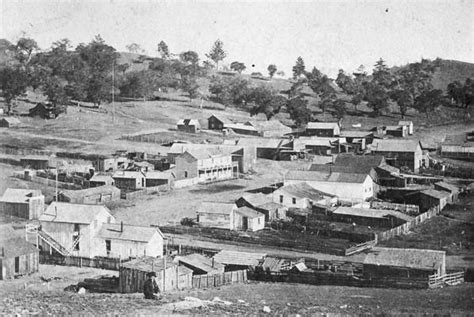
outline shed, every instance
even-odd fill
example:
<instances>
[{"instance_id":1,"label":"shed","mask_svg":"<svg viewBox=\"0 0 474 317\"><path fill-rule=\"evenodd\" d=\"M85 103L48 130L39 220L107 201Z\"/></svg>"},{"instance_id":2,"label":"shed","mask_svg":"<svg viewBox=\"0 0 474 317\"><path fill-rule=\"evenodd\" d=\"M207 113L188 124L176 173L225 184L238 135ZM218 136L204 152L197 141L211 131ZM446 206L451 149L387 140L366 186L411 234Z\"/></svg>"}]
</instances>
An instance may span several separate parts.
<instances>
[{"instance_id":1,"label":"shed","mask_svg":"<svg viewBox=\"0 0 474 317\"><path fill-rule=\"evenodd\" d=\"M224 271L224 265L218 262L213 258L209 258L201 254L192 253L194 254L190 254L182 256L177 256L174 261L192 270L194 275L209 275L223 273Z\"/></svg>"},{"instance_id":2,"label":"shed","mask_svg":"<svg viewBox=\"0 0 474 317\"><path fill-rule=\"evenodd\" d=\"M435 206L439 206L439 210L441 211L445 207L449 200L451 196L450 192L436 190L434 189L426 189L428 190L421 191L420 194L420 209L422 210L426 210L431 208Z\"/></svg>"},{"instance_id":3,"label":"shed","mask_svg":"<svg viewBox=\"0 0 474 317\"><path fill-rule=\"evenodd\" d=\"M321 136L328 137L339 136L340 134L340 126L339 122L308 122L308 123L306 127L306 135L309 136Z\"/></svg>"},{"instance_id":4,"label":"shed","mask_svg":"<svg viewBox=\"0 0 474 317\"><path fill-rule=\"evenodd\" d=\"M115 185L115 182L112 176L108 175L94 174L89 180L90 187L97 187L107 185Z\"/></svg>"},{"instance_id":5,"label":"shed","mask_svg":"<svg viewBox=\"0 0 474 317\"><path fill-rule=\"evenodd\" d=\"M234 221L234 230L240 230L257 231L263 229L265 225L265 215L254 210L244 206L239 208L235 210Z\"/></svg>"},{"instance_id":6,"label":"shed","mask_svg":"<svg viewBox=\"0 0 474 317\"><path fill-rule=\"evenodd\" d=\"M373 247L367 254L363 262L363 273L365 278L385 277L391 275L414 278L419 277L427 279L428 276L436 273L442 275L446 273L446 258L445 251L418 249L403 249L395 248Z\"/></svg>"},{"instance_id":7,"label":"shed","mask_svg":"<svg viewBox=\"0 0 474 317\"><path fill-rule=\"evenodd\" d=\"M261 253L244 252L227 250L222 250L213 257L216 261L225 265L225 271L233 271L243 269L253 268L259 265L263 261L267 254Z\"/></svg>"},{"instance_id":8,"label":"shed","mask_svg":"<svg viewBox=\"0 0 474 317\"><path fill-rule=\"evenodd\" d=\"M146 178L144 173L140 171L117 171L112 176L115 182L115 186L122 190L135 190L140 189L146 187Z\"/></svg>"},{"instance_id":9,"label":"shed","mask_svg":"<svg viewBox=\"0 0 474 317\"><path fill-rule=\"evenodd\" d=\"M33 155L27 155L20 158L20 161L23 167L26 168L37 169L35 170L47 169L52 166L51 160L49 156Z\"/></svg>"},{"instance_id":10,"label":"shed","mask_svg":"<svg viewBox=\"0 0 474 317\"><path fill-rule=\"evenodd\" d=\"M246 206L255 210L265 215L265 221L269 221L277 219L286 219L286 214L287 208L283 205L278 203L274 203L272 195L268 195L261 193L246 193L236 201L236 206L241 207Z\"/></svg>"},{"instance_id":11,"label":"shed","mask_svg":"<svg viewBox=\"0 0 474 317\"><path fill-rule=\"evenodd\" d=\"M219 202L202 202L198 208L197 213L197 221L199 226L206 227L210 227L234 230L234 212L237 207L235 203Z\"/></svg>"},{"instance_id":12,"label":"shed","mask_svg":"<svg viewBox=\"0 0 474 317\"><path fill-rule=\"evenodd\" d=\"M179 131L191 133L196 133L200 131L201 127L199 121L196 119L182 119L177 122L177 130Z\"/></svg>"},{"instance_id":13,"label":"shed","mask_svg":"<svg viewBox=\"0 0 474 317\"><path fill-rule=\"evenodd\" d=\"M398 125L394 126L387 126L386 129L386 133L387 135L391 135L397 137L401 137L403 138L408 136L408 127L404 125Z\"/></svg>"},{"instance_id":14,"label":"shed","mask_svg":"<svg viewBox=\"0 0 474 317\"><path fill-rule=\"evenodd\" d=\"M457 200L458 199L458 195L460 191L460 189L456 186L442 181L434 184L434 187L436 190L443 191L450 193L450 195L449 202L453 202Z\"/></svg>"},{"instance_id":15,"label":"shed","mask_svg":"<svg viewBox=\"0 0 474 317\"><path fill-rule=\"evenodd\" d=\"M283 124L278 120L272 119L274 120L260 121L249 121L244 124L248 125L253 126L258 132L260 136L265 137L281 137L288 134L292 132L291 128Z\"/></svg>"},{"instance_id":16,"label":"shed","mask_svg":"<svg viewBox=\"0 0 474 317\"><path fill-rule=\"evenodd\" d=\"M14 117L4 117L0 119L0 127L2 127L9 128L18 126L21 124L20 120Z\"/></svg>"},{"instance_id":17,"label":"shed","mask_svg":"<svg viewBox=\"0 0 474 317\"><path fill-rule=\"evenodd\" d=\"M174 180L174 174L170 171L150 171L146 173L145 172L146 183L146 187L152 187L157 186L166 185L170 186Z\"/></svg>"},{"instance_id":18,"label":"shed","mask_svg":"<svg viewBox=\"0 0 474 317\"><path fill-rule=\"evenodd\" d=\"M120 189L114 186L110 185L103 185L105 186L93 187L89 188L80 190L64 190L59 193L58 198L59 201L72 203L85 204L103 204L109 202L120 200Z\"/></svg>"},{"instance_id":19,"label":"shed","mask_svg":"<svg viewBox=\"0 0 474 317\"><path fill-rule=\"evenodd\" d=\"M36 272L38 272L39 266L39 250L30 243L25 240L24 237L16 233L12 226L8 224L0 225L0 280L12 279L17 276L29 274Z\"/></svg>"},{"instance_id":20,"label":"shed","mask_svg":"<svg viewBox=\"0 0 474 317\"><path fill-rule=\"evenodd\" d=\"M426 159L424 158L422 149L419 140L406 140L385 139L381 140L375 140L371 146L373 153L384 156L387 163L398 168L405 166L417 173L424 163L426 166Z\"/></svg>"},{"instance_id":21,"label":"shed","mask_svg":"<svg viewBox=\"0 0 474 317\"><path fill-rule=\"evenodd\" d=\"M366 225L392 228L400 225L413 219L413 217L407 215L401 212L393 210L371 209L367 208L363 208L345 207L341 206L334 210L331 214L333 220L345 222L354 223L361 225Z\"/></svg>"},{"instance_id":22,"label":"shed","mask_svg":"<svg viewBox=\"0 0 474 317\"><path fill-rule=\"evenodd\" d=\"M155 279L160 290L162 292L179 289L188 289L192 287L192 279L193 271L187 267L181 266L174 262L171 257L156 258L147 256L145 257L141 257L122 264L119 273L119 291L122 293L143 293L144 284L147 278L147 274L154 271L156 275Z\"/></svg>"},{"instance_id":23,"label":"shed","mask_svg":"<svg viewBox=\"0 0 474 317\"><path fill-rule=\"evenodd\" d=\"M31 220L32 219L38 219L44 211L44 197L40 190L18 189L12 188L8 188L0 199L0 214L7 216L17 217Z\"/></svg>"}]
</instances>

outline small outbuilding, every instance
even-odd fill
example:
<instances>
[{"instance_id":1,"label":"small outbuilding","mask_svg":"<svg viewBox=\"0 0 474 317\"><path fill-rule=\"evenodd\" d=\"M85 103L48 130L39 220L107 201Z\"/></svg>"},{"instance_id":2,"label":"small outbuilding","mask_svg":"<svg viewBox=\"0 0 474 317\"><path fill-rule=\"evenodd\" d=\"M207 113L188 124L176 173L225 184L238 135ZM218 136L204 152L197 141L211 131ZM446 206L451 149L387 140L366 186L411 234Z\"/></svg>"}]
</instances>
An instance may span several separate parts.
<instances>
[{"instance_id":1,"label":"small outbuilding","mask_svg":"<svg viewBox=\"0 0 474 317\"><path fill-rule=\"evenodd\" d=\"M191 133L196 133L200 131L201 129L201 127L199 121L195 119L182 119L177 122L177 130L179 131Z\"/></svg>"},{"instance_id":2,"label":"small outbuilding","mask_svg":"<svg viewBox=\"0 0 474 317\"><path fill-rule=\"evenodd\" d=\"M19 159L23 167L38 170L44 170L49 168L53 166L51 159L49 156L36 155L27 155Z\"/></svg>"},{"instance_id":3,"label":"small outbuilding","mask_svg":"<svg viewBox=\"0 0 474 317\"><path fill-rule=\"evenodd\" d=\"M234 203L218 202L202 202L198 208L197 213L197 221L200 226L205 227L209 227L226 229L233 230L234 228L234 213L237 207Z\"/></svg>"},{"instance_id":4,"label":"small outbuilding","mask_svg":"<svg viewBox=\"0 0 474 317\"><path fill-rule=\"evenodd\" d=\"M306 129L306 135L309 136L317 136L330 137L339 136L341 132L340 126L339 122L308 122Z\"/></svg>"},{"instance_id":5,"label":"small outbuilding","mask_svg":"<svg viewBox=\"0 0 474 317\"><path fill-rule=\"evenodd\" d=\"M112 176L108 175L94 174L89 180L89 186L92 187L96 187L108 185L115 185L115 182Z\"/></svg>"},{"instance_id":6,"label":"small outbuilding","mask_svg":"<svg viewBox=\"0 0 474 317\"><path fill-rule=\"evenodd\" d=\"M22 218L31 220L32 219L37 219L43 214L44 210L44 201L45 197L42 194L40 190L19 189L13 188L8 188L0 199L0 214L6 216L10 216Z\"/></svg>"},{"instance_id":7,"label":"small outbuilding","mask_svg":"<svg viewBox=\"0 0 474 317\"><path fill-rule=\"evenodd\" d=\"M414 133L414 125L412 121L399 121L398 124L400 126L406 126L407 128L408 134L411 135Z\"/></svg>"},{"instance_id":8,"label":"small outbuilding","mask_svg":"<svg viewBox=\"0 0 474 317\"><path fill-rule=\"evenodd\" d=\"M14 117L4 117L0 119L0 127L2 127L9 128L18 126L21 124L20 120Z\"/></svg>"},{"instance_id":9,"label":"small outbuilding","mask_svg":"<svg viewBox=\"0 0 474 317\"><path fill-rule=\"evenodd\" d=\"M456 186L442 181L434 184L434 188L439 191L444 191L450 193L450 195L449 202L453 202L457 200L460 191L459 187Z\"/></svg>"},{"instance_id":10,"label":"small outbuilding","mask_svg":"<svg viewBox=\"0 0 474 317\"><path fill-rule=\"evenodd\" d=\"M64 190L59 193L58 197L58 201L65 202L81 204L103 204L109 202L120 200L120 189L114 186L110 185L103 185L105 186L93 187L89 188L80 190Z\"/></svg>"},{"instance_id":11,"label":"small outbuilding","mask_svg":"<svg viewBox=\"0 0 474 317\"><path fill-rule=\"evenodd\" d=\"M451 195L449 192L436 190L434 189L428 189L421 192L420 193L420 209L425 210L427 210L435 206L439 206L439 210L441 211L445 207L449 200Z\"/></svg>"},{"instance_id":12,"label":"small outbuilding","mask_svg":"<svg viewBox=\"0 0 474 317\"><path fill-rule=\"evenodd\" d=\"M173 260L180 265L182 265L192 270L194 275L210 275L224 273L224 265L218 262L213 258L210 258L200 254L192 253L194 254L190 254L182 256L178 256Z\"/></svg>"},{"instance_id":13,"label":"small outbuilding","mask_svg":"<svg viewBox=\"0 0 474 317\"><path fill-rule=\"evenodd\" d=\"M261 264L264 260L267 254L261 253L245 252L226 250L222 250L213 257L214 260L225 265L225 272L253 268L254 268Z\"/></svg>"},{"instance_id":14,"label":"small outbuilding","mask_svg":"<svg viewBox=\"0 0 474 317\"><path fill-rule=\"evenodd\" d=\"M265 215L256 211L256 210L246 207L242 207L235 210L234 221L234 230L252 231L256 231L264 229L265 223Z\"/></svg>"},{"instance_id":15,"label":"small outbuilding","mask_svg":"<svg viewBox=\"0 0 474 317\"><path fill-rule=\"evenodd\" d=\"M115 186L122 190L137 190L146 187L146 178L144 173L140 171L117 171L112 176L115 182Z\"/></svg>"}]
</instances>

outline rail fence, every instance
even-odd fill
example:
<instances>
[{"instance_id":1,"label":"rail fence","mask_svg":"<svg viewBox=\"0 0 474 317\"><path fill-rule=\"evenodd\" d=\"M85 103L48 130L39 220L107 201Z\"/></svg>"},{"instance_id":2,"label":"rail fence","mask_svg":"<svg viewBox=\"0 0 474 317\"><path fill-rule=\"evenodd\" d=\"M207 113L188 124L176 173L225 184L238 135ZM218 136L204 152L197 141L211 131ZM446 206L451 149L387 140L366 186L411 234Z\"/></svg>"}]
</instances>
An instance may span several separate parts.
<instances>
[{"instance_id":1,"label":"rail fence","mask_svg":"<svg viewBox=\"0 0 474 317\"><path fill-rule=\"evenodd\" d=\"M435 288L442 287L448 285L455 285L460 284L464 282L465 272L463 271L458 271L460 272L456 272L442 275L435 274L429 276L428 284L430 288Z\"/></svg>"}]
</instances>

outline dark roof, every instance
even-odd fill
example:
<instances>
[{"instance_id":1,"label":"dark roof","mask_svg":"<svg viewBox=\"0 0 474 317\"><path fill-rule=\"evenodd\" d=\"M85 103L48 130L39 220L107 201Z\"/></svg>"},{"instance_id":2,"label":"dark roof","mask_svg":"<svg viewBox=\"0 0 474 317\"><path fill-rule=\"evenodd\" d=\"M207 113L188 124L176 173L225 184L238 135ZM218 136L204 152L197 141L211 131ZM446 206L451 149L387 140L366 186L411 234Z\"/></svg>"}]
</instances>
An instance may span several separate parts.
<instances>
[{"instance_id":1,"label":"dark roof","mask_svg":"<svg viewBox=\"0 0 474 317\"><path fill-rule=\"evenodd\" d=\"M344 154L340 154L335 157L334 165L338 166L342 166L350 168L354 173L359 173L368 174L372 168L380 166L384 164L384 157L380 155L360 155Z\"/></svg>"},{"instance_id":2,"label":"dark roof","mask_svg":"<svg viewBox=\"0 0 474 317\"><path fill-rule=\"evenodd\" d=\"M272 202L272 198L270 195L266 195L262 193L254 193L256 194L250 193L246 193L240 198L242 199L249 203L251 206L256 207Z\"/></svg>"},{"instance_id":3,"label":"dark roof","mask_svg":"<svg viewBox=\"0 0 474 317\"><path fill-rule=\"evenodd\" d=\"M217 114L212 114L208 119L208 120L213 117L214 117L218 120L224 124L228 123L232 123L233 122L226 117L220 114L216 115Z\"/></svg>"},{"instance_id":4,"label":"dark roof","mask_svg":"<svg viewBox=\"0 0 474 317\"><path fill-rule=\"evenodd\" d=\"M455 192L453 193L459 192L459 188L456 186L442 181L434 184L436 186L438 186L442 188L450 191L451 192Z\"/></svg>"},{"instance_id":5,"label":"dark roof","mask_svg":"<svg viewBox=\"0 0 474 317\"><path fill-rule=\"evenodd\" d=\"M441 199L449 197L449 193L448 193L444 191L440 191L433 189L428 189L421 192L421 193L425 195L433 197L439 199Z\"/></svg>"},{"instance_id":6,"label":"dark roof","mask_svg":"<svg viewBox=\"0 0 474 317\"><path fill-rule=\"evenodd\" d=\"M285 260L273 257L265 257L265 258L262 264L261 263L261 267L265 270L269 269L272 272L280 272L283 264L285 263Z\"/></svg>"},{"instance_id":7,"label":"dark roof","mask_svg":"<svg viewBox=\"0 0 474 317\"><path fill-rule=\"evenodd\" d=\"M156 227L139 226L131 225L123 225L123 226L119 223L106 223L108 224L103 224L98 234L98 236L104 239L121 240L125 240L130 241L147 243L157 234L164 237L160 230ZM123 231L120 229L123 228Z\"/></svg>"},{"instance_id":8,"label":"dark roof","mask_svg":"<svg viewBox=\"0 0 474 317\"><path fill-rule=\"evenodd\" d=\"M222 270L224 267L224 265L214 260L203 255L193 253L195 254L190 254L183 256L176 256L175 261L183 263L201 270L209 273L215 271Z\"/></svg>"},{"instance_id":9,"label":"dark roof","mask_svg":"<svg viewBox=\"0 0 474 317\"><path fill-rule=\"evenodd\" d=\"M335 195L323 192L316 189L312 187L305 182L283 186L276 191L283 191L295 197L302 198L306 198L313 201L319 201L328 197L335 197Z\"/></svg>"}]
</instances>

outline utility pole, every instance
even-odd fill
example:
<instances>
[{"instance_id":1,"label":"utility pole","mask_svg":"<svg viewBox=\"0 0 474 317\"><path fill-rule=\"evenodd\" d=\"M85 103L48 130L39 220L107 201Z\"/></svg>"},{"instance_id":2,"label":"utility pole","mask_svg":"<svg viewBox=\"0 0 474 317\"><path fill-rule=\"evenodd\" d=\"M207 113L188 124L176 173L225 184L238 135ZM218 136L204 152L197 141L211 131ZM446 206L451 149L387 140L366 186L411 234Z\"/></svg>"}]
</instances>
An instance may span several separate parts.
<instances>
[{"instance_id":1,"label":"utility pole","mask_svg":"<svg viewBox=\"0 0 474 317\"><path fill-rule=\"evenodd\" d=\"M58 176L59 172L58 165L58 161L56 161L56 174L55 191L55 201L58 201Z\"/></svg>"},{"instance_id":2,"label":"utility pole","mask_svg":"<svg viewBox=\"0 0 474 317\"><path fill-rule=\"evenodd\" d=\"M112 122L114 125L115 121L115 111L114 94L114 68L115 60L114 58L112 65L112 92Z\"/></svg>"}]
</instances>

